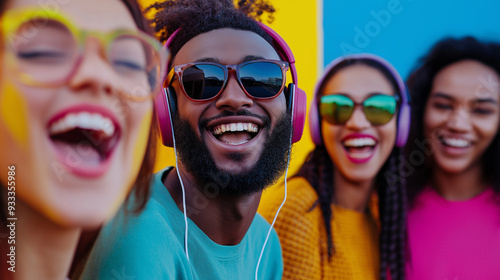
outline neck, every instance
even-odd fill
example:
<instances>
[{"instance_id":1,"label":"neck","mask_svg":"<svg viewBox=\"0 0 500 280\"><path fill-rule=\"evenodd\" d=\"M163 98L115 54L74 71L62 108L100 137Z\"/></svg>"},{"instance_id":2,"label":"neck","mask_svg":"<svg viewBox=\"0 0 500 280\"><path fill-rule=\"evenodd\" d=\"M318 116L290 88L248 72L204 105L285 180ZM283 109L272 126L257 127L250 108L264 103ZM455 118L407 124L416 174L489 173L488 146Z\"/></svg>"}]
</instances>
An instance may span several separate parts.
<instances>
[{"instance_id":1,"label":"neck","mask_svg":"<svg viewBox=\"0 0 500 280\"><path fill-rule=\"evenodd\" d=\"M186 194L186 202L187 216L214 242L221 245L238 245L244 237L254 218L259 205L262 192L258 192L250 195L239 197L229 197L218 195L205 194L203 186L199 186L191 175L181 168L179 169ZM184 212L181 185L175 170L171 170L163 182L180 210Z\"/></svg>"},{"instance_id":2,"label":"neck","mask_svg":"<svg viewBox=\"0 0 500 280\"><path fill-rule=\"evenodd\" d=\"M489 184L483 178L482 166L478 165L477 166L460 173L448 173L440 169L435 170L431 180L431 183L441 196L448 200L466 200L474 197L483 191Z\"/></svg>"},{"instance_id":3,"label":"neck","mask_svg":"<svg viewBox=\"0 0 500 280\"><path fill-rule=\"evenodd\" d=\"M75 250L77 245L80 232L80 228L66 228L59 226L19 200L17 200L16 215L18 219L16 222L16 241L15 245L16 249L16 271L14 277L15 280L34 279L63 280L67 277Z\"/></svg>"},{"instance_id":4,"label":"neck","mask_svg":"<svg viewBox=\"0 0 500 280\"><path fill-rule=\"evenodd\" d=\"M335 184L334 191L334 200L335 204L343 208L350 209L359 212L364 212L366 208L370 198L372 192L374 180L365 181L361 182L354 182L348 179L341 175L339 170L335 169L333 175L334 173L334 180Z\"/></svg>"}]
</instances>

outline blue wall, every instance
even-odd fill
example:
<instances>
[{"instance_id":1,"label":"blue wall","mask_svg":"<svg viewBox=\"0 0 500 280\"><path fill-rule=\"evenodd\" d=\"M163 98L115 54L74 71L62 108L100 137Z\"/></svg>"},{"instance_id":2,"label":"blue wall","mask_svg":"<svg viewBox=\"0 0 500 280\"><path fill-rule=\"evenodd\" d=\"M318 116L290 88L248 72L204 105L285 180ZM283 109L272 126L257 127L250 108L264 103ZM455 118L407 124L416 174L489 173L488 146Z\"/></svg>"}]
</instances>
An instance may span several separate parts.
<instances>
[{"instance_id":1,"label":"blue wall","mask_svg":"<svg viewBox=\"0 0 500 280\"><path fill-rule=\"evenodd\" d=\"M400 72L405 79L414 67L417 59L424 55L435 42L446 36L461 37L467 35L471 35L481 40L500 41L500 1L495 0L384 0L323 0L324 55L324 61L325 65L337 57L347 53L369 52L382 56L392 63Z\"/></svg>"}]
</instances>

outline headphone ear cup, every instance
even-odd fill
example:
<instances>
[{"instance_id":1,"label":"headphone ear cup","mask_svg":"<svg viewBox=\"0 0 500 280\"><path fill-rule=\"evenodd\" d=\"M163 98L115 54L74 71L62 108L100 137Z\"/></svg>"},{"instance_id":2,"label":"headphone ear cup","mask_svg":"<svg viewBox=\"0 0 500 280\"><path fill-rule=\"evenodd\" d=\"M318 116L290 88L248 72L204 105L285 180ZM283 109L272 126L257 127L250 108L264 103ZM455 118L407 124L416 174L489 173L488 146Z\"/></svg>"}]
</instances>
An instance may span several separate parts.
<instances>
[{"instance_id":1,"label":"headphone ear cup","mask_svg":"<svg viewBox=\"0 0 500 280\"><path fill-rule=\"evenodd\" d=\"M315 145L321 145L323 144L321 135L320 120L318 108L317 103L317 95L314 95L313 99L310 105L309 114L309 127L312 140L313 141Z\"/></svg>"},{"instance_id":2,"label":"headphone ear cup","mask_svg":"<svg viewBox=\"0 0 500 280\"><path fill-rule=\"evenodd\" d=\"M171 99L170 89L164 88L163 92L156 95L154 104L156 110L160 133L162 140L163 145L169 147L173 147L172 123L171 120L171 105L175 112L175 100Z\"/></svg>"},{"instance_id":3,"label":"headphone ear cup","mask_svg":"<svg viewBox=\"0 0 500 280\"><path fill-rule=\"evenodd\" d=\"M403 103L400 108L400 111L398 115L397 126L397 134L396 143L395 143L397 147L404 147L406 144L408 137L410 129L411 113L411 109L409 104L407 103Z\"/></svg>"},{"instance_id":4,"label":"headphone ear cup","mask_svg":"<svg viewBox=\"0 0 500 280\"><path fill-rule=\"evenodd\" d=\"M304 91L293 84L289 84L290 97L292 104L293 113L292 126L293 129L292 134L292 143L296 143L300 140L302 136L305 123L306 112L307 108L307 97Z\"/></svg>"}]
</instances>

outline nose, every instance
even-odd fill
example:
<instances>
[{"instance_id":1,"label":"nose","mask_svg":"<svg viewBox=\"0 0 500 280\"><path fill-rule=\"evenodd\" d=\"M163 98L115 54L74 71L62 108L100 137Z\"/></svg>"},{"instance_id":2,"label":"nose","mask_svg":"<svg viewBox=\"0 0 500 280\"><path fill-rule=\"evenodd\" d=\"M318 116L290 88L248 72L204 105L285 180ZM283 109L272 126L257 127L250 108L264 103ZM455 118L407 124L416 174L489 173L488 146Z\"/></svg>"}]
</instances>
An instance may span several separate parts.
<instances>
[{"instance_id":1,"label":"nose","mask_svg":"<svg viewBox=\"0 0 500 280\"><path fill-rule=\"evenodd\" d=\"M345 125L346 127L350 129L359 131L370 127L371 123L368 121L361 107L356 105L352 114L347 121Z\"/></svg>"},{"instance_id":2,"label":"nose","mask_svg":"<svg viewBox=\"0 0 500 280\"><path fill-rule=\"evenodd\" d=\"M449 118L446 123L447 128L453 131L458 132L466 132L472 129L471 118L471 117L468 110L464 106L460 106L454 110L453 111L449 116Z\"/></svg>"},{"instance_id":3,"label":"nose","mask_svg":"<svg viewBox=\"0 0 500 280\"><path fill-rule=\"evenodd\" d=\"M113 94L118 91L119 85L116 74L106 59L106 55L99 41L95 40L88 40L86 45L84 54L82 55L81 59L69 81L69 86L72 90L80 92L87 91L96 94L101 94L103 93L109 95Z\"/></svg>"},{"instance_id":4,"label":"nose","mask_svg":"<svg viewBox=\"0 0 500 280\"><path fill-rule=\"evenodd\" d=\"M229 74L228 81L223 91L216 101L216 107L221 110L228 110L235 111L239 110L243 107L249 108L249 107L253 106L253 99L248 96L244 91L242 87L237 80L236 73L230 70Z\"/></svg>"}]
</instances>

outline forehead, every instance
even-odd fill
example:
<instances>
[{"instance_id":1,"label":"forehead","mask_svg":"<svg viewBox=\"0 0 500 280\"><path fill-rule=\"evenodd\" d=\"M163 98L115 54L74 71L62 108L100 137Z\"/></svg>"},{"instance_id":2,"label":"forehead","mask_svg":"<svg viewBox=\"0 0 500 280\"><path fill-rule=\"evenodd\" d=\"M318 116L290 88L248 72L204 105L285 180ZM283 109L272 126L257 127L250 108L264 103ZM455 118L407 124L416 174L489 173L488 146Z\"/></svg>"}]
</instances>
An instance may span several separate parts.
<instances>
[{"instance_id":1,"label":"forehead","mask_svg":"<svg viewBox=\"0 0 500 280\"><path fill-rule=\"evenodd\" d=\"M123 2L119 0L81 0L59 1L20 0L10 0L7 5L7 9L29 7L33 8L48 9L54 11L59 11L70 18L77 26L83 29L91 30L108 31L122 28L133 29L137 29L136 25L130 13ZM55 3L50 5L40 3Z\"/></svg>"},{"instance_id":2,"label":"forehead","mask_svg":"<svg viewBox=\"0 0 500 280\"><path fill-rule=\"evenodd\" d=\"M237 64L241 63L243 58L249 56L261 57L267 59L279 60L279 56L272 46L264 39L259 35L254 32L226 28L222 29L218 29L203 33L191 39L179 50L172 64L177 65L199 61L207 58L215 60L222 64Z\"/></svg>"},{"instance_id":3,"label":"forehead","mask_svg":"<svg viewBox=\"0 0 500 280\"><path fill-rule=\"evenodd\" d=\"M391 84L385 76L378 70L372 67L364 65L352 65L340 70L329 79L325 85L324 94L342 93L355 96L359 95L364 96L373 93L377 93L394 94L393 89Z\"/></svg>"},{"instance_id":4,"label":"forehead","mask_svg":"<svg viewBox=\"0 0 500 280\"><path fill-rule=\"evenodd\" d=\"M480 62L473 60L464 60L462 61L456 62L442 69L434 78L432 91L435 92L445 93L461 99L486 98L493 98L497 100L499 99L500 89L500 78L494 69Z\"/></svg>"}]
</instances>

